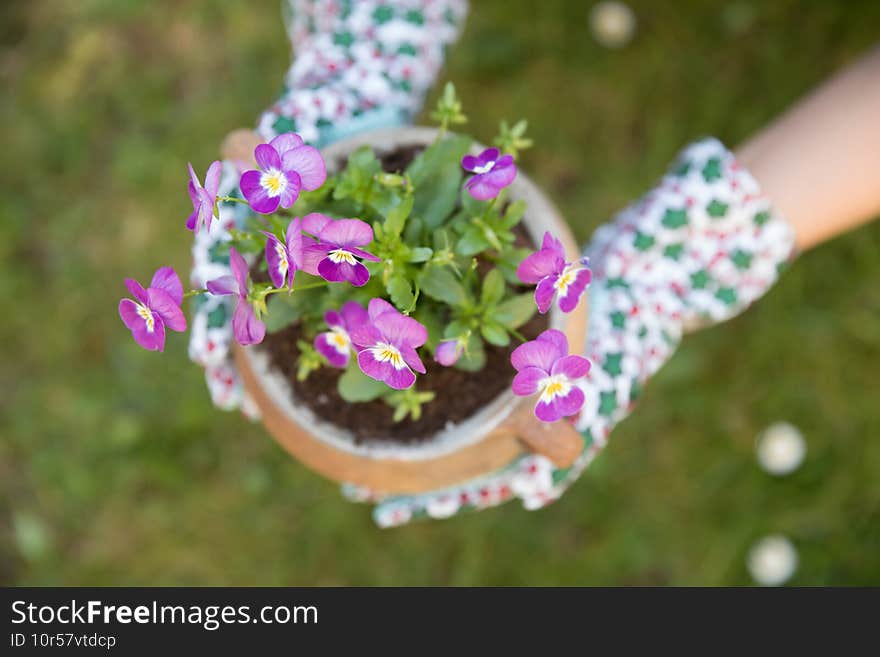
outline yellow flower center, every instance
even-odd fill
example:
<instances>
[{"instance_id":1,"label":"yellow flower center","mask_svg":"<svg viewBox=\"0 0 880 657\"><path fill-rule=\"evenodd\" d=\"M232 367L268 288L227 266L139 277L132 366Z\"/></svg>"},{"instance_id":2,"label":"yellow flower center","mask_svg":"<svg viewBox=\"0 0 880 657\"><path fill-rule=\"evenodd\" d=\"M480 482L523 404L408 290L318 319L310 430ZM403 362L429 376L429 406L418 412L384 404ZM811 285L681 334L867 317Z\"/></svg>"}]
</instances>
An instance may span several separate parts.
<instances>
[{"instance_id":1,"label":"yellow flower center","mask_svg":"<svg viewBox=\"0 0 880 657\"><path fill-rule=\"evenodd\" d=\"M272 197L280 196L286 188L288 182L282 171L275 169L263 173L260 179L260 184L267 192Z\"/></svg>"},{"instance_id":2,"label":"yellow flower center","mask_svg":"<svg viewBox=\"0 0 880 657\"><path fill-rule=\"evenodd\" d=\"M402 369L407 367L399 350L392 345L385 343L380 343L370 349L377 361L383 362L390 361L393 366L397 369Z\"/></svg>"},{"instance_id":3,"label":"yellow flower center","mask_svg":"<svg viewBox=\"0 0 880 657\"><path fill-rule=\"evenodd\" d=\"M353 265L357 263L355 256L351 253L343 249L336 249L328 252L328 255L332 262L337 264L341 262L345 262L351 265Z\"/></svg>"},{"instance_id":4,"label":"yellow flower center","mask_svg":"<svg viewBox=\"0 0 880 657\"><path fill-rule=\"evenodd\" d=\"M576 279L578 273L582 268L578 263L571 263L566 266L553 285L560 293L565 294L568 288Z\"/></svg>"},{"instance_id":5,"label":"yellow flower center","mask_svg":"<svg viewBox=\"0 0 880 657\"><path fill-rule=\"evenodd\" d=\"M150 310L145 306L141 304L137 304L137 312L140 317L144 320L147 327L148 332L152 333L154 331L155 323L155 319L151 310Z\"/></svg>"},{"instance_id":6,"label":"yellow flower center","mask_svg":"<svg viewBox=\"0 0 880 657\"><path fill-rule=\"evenodd\" d=\"M328 336L328 340L339 353L346 354L348 353L350 346L350 339L347 332L342 327L331 327L331 336Z\"/></svg>"},{"instance_id":7,"label":"yellow flower center","mask_svg":"<svg viewBox=\"0 0 880 657\"><path fill-rule=\"evenodd\" d=\"M568 378L563 374L557 374L544 379L538 384L541 391L540 400L546 403L548 403L558 396L567 396L572 389L572 385Z\"/></svg>"}]
</instances>

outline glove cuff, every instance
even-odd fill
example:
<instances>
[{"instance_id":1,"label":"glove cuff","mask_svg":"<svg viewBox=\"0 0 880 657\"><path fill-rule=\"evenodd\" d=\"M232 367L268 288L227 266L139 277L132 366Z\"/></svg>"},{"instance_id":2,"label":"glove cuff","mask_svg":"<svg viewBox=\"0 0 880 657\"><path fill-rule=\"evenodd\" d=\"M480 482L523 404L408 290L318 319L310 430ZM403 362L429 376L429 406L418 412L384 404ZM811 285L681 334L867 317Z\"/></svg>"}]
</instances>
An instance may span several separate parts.
<instances>
[{"instance_id":1,"label":"glove cuff","mask_svg":"<svg viewBox=\"0 0 880 657\"><path fill-rule=\"evenodd\" d=\"M287 73L283 95L260 118L257 131L267 140L285 132L298 132L307 143L320 147L362 131L405 124L418 111L430 86L436 78L443 63L445 48L456 39L467 11L467 0L440 0L428 3L423 0L363 0L342 4L336 0L287 0L288 31L294 44L296 58Z\"/></svg>"},{"instance_id":2,"label":"glove cuff","mask_svg":"<svg viewBox=\"0 0 880 657\"><path fill-rule=\"evenodd\" d=\"M595 279L623 279L643 288L649 293L656 289L668 292L680 301L680 324L687 330L725 320L741 312L770 288L794 254L794 233L790 226L761 193L758 183L736 160L733 154L713 137L693 143L684 149L657 187L599 231L590 249Z\"/></svg>"}]
</instances>

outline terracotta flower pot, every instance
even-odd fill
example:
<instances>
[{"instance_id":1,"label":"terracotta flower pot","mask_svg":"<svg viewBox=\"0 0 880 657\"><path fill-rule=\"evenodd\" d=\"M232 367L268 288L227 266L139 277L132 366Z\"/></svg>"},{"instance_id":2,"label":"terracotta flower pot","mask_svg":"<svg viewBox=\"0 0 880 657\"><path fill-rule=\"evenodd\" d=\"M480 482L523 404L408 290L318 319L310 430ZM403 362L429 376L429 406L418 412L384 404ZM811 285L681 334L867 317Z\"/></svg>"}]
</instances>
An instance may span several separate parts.
<instances>
[{"instance_id":1,"label":"terracotta flower pot","mask_svg":"<svg viewBox=\"0 0 880 657\"><path fill-rule=\"evenodd\" d=\"M260 410L263 422L277 441L294 456L316 471L336 481L362 486L381 494L413 494L452 485L499 470L525 451L541 453L561 467L569 466L582 450L582 438L567 421L543 424L533 416L534 398L518 398L508 389L466 420L415 445L374 442L358 446L346 429L320 419L306 406L297 402L289 385L279 373L271 369L267 354L254 347L236 347L235 360L246 388ZM531 180L521 172L510 188L511 200L523 199L528 203L523 225L536 243L540 243L545 231L549 231L563 242L569 261L580 257L580 252L568 228L553 205ZM364 133L336 143L323 151L331 173L337 162L358 147L367 144L380 153L415 145L429 145L437 134L433 128L408 127ZM587 304L585 299L572 314L563 314L554 306L549 315L550 327L563 330L574 352L584 343L587 325ZM237 131L229 136L224 145L224 156L229 159L250 160L257 137L248 131Z\"/></svg>"}]
</instances>

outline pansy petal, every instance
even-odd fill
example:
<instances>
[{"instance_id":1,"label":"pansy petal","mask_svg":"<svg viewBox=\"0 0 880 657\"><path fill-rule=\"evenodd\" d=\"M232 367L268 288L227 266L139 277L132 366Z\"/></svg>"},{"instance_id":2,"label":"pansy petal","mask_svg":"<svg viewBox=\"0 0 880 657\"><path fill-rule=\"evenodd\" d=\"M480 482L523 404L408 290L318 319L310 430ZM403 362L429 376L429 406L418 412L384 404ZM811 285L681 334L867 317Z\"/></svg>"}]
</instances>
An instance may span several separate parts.
<instances>
[{"instance_id":1,"label":"pansy petal","mask_svg":"<svg viewBox=\"0 0 880 657\"><path fill-rule=\"evenodd\" d=\"M288 209L295 203L299 196L302 186L301 180L299 174L293 171L286 171L282 173L288 181L279 198L279 205L283 208Z\"/></svg>"},{"instance_id":2,"label":"pansy petal","mask_svg":"<svg viewBox=\"0 0 880 657\"><path fill-rule=\"evenodd\" d=\"M291 132L278 135L269 142L269 145L273 147L282 158L287 151L300 147L304 144L303 140L298 134Z\"/></svg>"},{"instance_id":3,"label":"pansy petal","mask_svg":"<svg viewBox=\"0 0 880 657\"><path fill-rule=\"evenodd\" d=\"M179 277L172 267L165 266L160 268L155 272L150 285L151 288L160 289L166 292L177 305L181 305L183 298L183 287Z\"/></svg>"},{"instance_id":4,"label":"pansy petal","mask_svg":"<svg viewBox=\"0 0 880 657\"><path fill-rule=\"evenodd\" d=\"M326 325L331 328L335 327L346 328L345 322L340 312L333 310L327 310L324 315L324 320Z\"/></svg>"},{"instance_id":5,"label":"pansy petal","mask_svg":"<svg viewBox=\"0 0 880 657\"><path fill-rule=\"evenodd\" d=\"M302 264L301 269L312 276L319 276L318 267L321 261L327 258L327 251L331 248L326 245L311 243L304 246L303 251Z\"/></svg>"},{"instance_id":6,"label":"pansy petal","mask_svg":"<svg viewBox=\"0 0 880 657\"><path fill-rule=\"evenodd\" d=\"M180 307L168 293L163 290L150 287L147 291L150 309L160 316L162 321L169 329L180 332L185 331L187 325L185 316Z\"/></svg>"},{"instance_id":7,"label":"pansy petal","mask_svg":"<svg viewBox=\"0 0 880 657\"><path fill-rule=\"evenodd\" d=\"M529 396L537 392L539 383L549 375L546 371L538 367L526 367L518 372L514 378L512 384L512 390L515 395L522 396Z\"/></svg>"},{"instance_id":8,"label":"pansy petal","mask_svg":"<svg viewBox=\"0 0 880 657\"><path fill-rule=\"evenodd\" d=\"M302 218L302 230L314 236L318 237L325 226L330 223L332 219L320 213L310 213Z\"/></svg>"},{"instance_id":9,"label":"pansy petal","mask_svg":"<svg viewBox=\"0 0 880 657\"><path fill-rule=\"evenodd\" d=\"M254 155L256 161L258 165L263 171L267 171L271 169L282 169L282 161L276 149L267 144L260 144L255 148Z\"/></svg>"},{"instance_id":10,"label":"pansy petal","mask_svg":"<svg viewBox=\"0 0 880 657\"><path fill-rule=\"evenodd\" d=\"M369 316L367 311L362 305L355 301L347 301L340 309L339 314L343 322L342 326L349 330L353 327L369 321Z\"/></svg>"},{"instance_id":11,"label":"pansy petal","mask_svg":"<svg viewBox=\"0 0 880 657\"><path fill-rule=\"evenodd\" d=\"M426 369L415 349L411 346L407 345L401 345L400 347L401 355L408 366L414 371L422 374L426 373Z\"/></svg>"},{"instance_id":12,"label":"pansy petal","mask_svg":"<svg viewBox=\"0 0 880 657\"><path fill-rule=\"evenodd\" d=\"M199 210L195 209L188 217L185 224L186 228L191 231L195 231L198 222L199 216Z\"/></svg>"},{"instance_id":13,"label":"pansy petal","mask_svg":"<svg viewBox=\"0 0 880 657\"><path fill-rule=\"evenodd\" d=\"M233 317L232 327L234 335L239 344L244 345L256 344L262 342L265 336L266 328L265 324L256 318L252 307L246 299L239 299Z\"/></svg>"},{"instance_id":14,"label":"pansy petal","mask_svg":"<svg viewBox=\"0 0 880 657\"><path fill-rule=\"evenodd\" d=\"M547 341L535 340L522 344L513 351L511 355L511 363L518 372L527 367L537 367L548 372L552 369L553 363L559 358L557 346Z\"/></svg>"},{"instance_id":15,"label":"pansy petal","mask_svg":"<svg viewBox=\"0 0 880 657\"><path fill-rule=\"evenodd\" d=\"M560 374L564 374L570 381L574 381L587 375L591 367L590 361L586 358L576 355L568 355L556 361L553 366L550 373L553 375Z\"/></svg>"},{"instance_id":16,"label":"pansy petal","mask_svg":"<svg viewBox=\"0 0 880 657\"><path fill-rule=\"evenodd\" d=\"M274 234L263 231L267 238L265 250L265 258L267 267L267 271L271 281L276 288L281 288L284 284L289 272L290 265L286 249Z\"/></svg>"},{"instance_id":17,"label":"pansy petal","mask_svg":"<svg viewBox=\"0 0 880 657\"><path fill-rule=\"evenodd\" d=\"M422 345L427 341L428 333L424 325L411 317L406 316L396 311L382 313L372 321L389 342L398 347L405 345L415 348Z\"/></svg>"},{"instance_id":18,"label":"pansy petal","mask_svg":"<svg viewBox=\"0 0 880 657\"><path fill-rule=\"evenodd\" d=\"M585 401L585 397L583 391L575 385L568 394L564 396L557 396L548 402L541 400L535 405L535 415L541 420L545 422L554 422L568 416L573 415L580 411Z\"/></svg>"},{"instance_id":19,"label":"pansy petal","mask_svg":"<svg viewBox=\"0 0 880 657\"><path fill-rule=\"evenodd\" d=\"M479 162L475 156L469 154L462 157L461 161L461 165L463 169L469 172L473 172L475 168L479 167Z\"/></svg>"},{"instance_id":20,"label":"pansy petal","mask_svg":"<svg viewBox=\"0 0 880 657\"><path fill-rule=\"evenodd\" d=\"M368 307L368 315L370 320L374 321L381 315L388 312L399 313L392 304L385 300L377 297L370 300Z\"/></svg>"},{"instance_id":21,"label":"pansy petal","mask_svg":"<svg viewBox=\"0 0 880 657\"><path fill-rule=\"evenodd\" d=\"M304 240L301 229L301 219L297 217L292 220L288 226L285 235L285 241L289 257L292 261L292 263L296 269L302 269Z\"/></svg>"},{"instance_id":22,"label":"pansy petal","mask_svg":"<svg viewBox=\"0 0 880 657\"><path fill-rule=\"evenodd\" d=\"M202 186L193 167L191 163L188 162L187 166L190 177L190 185L192 189L196 190Z\"/></svg>"},{"instance_id":23,"label":"pansy petal","mask_svg":"<svg viewBox=\"0 0 880 657\"><path fill-rule=\"evenodd\" d=\"M317 335L313 343L316 350L323 355L331 366L338 368L346 368L350 357L350 349L346 349L343 353L332 343L333 333L329 332L325 332Z\"/></svg>"},{"instance_id":24,"label":"pansy petal","mask_svg":"<svg viewBox=\"0 0 880 657\"><path fill-rule=\"evenodd\" d=\"M239 295L246 295L248 290L247 280L248 276L249 268L244 258L233 246L229 248L230 265L233 275L237 282Z\"/></svg>"},{"instance_id":25,"label":"pansy petal","mask_svg":"<svg viewBox=\"0 0 880 657\"><path fill-rule=\"evenodd\" d=\"M280 202L280 197L269 197L267 190L259 183L263 174L259 171L255 170L249 170L242 174L239 184L242 193L254 211L264 214L269 214L273 212L277 209Z\"/></svg>"},{"instance_id":26,"label":"pansy petal","mask_svg":"<svg viewBox=\"0 0 880 657\"><path fill-rule=\"evenodd\" d=\"M549 231L546 231L544 235L541 250L550 251L556 253L560 258L564 260L565 256L564 248L559 240L552 235Z\"/></svg>"},{"instance_id":27,"label":"pansy petal","mask_svg":"<svg viewBox=\"0 0 880 657\"><path fill-rule=\"evenodd\" d=\"M370 323L354 326L349 329L349 335L352 343L360 349L365 349L383 341L383 337L379 330Z\"/></svg>"},{"instance_id":28,"label":"pansy petal","mask_svg":"<svg viewBox=\"0 0 880 657\"><path fill-rule=\"evenodd\" d=\"M351 265L344 262L333 262L329 257L325 257L318 263L317 274L324 279L331 282L340 282L348 280L348 276L352 275Z\"/></svg>"},{"instance_id":29,"label":"pansy petal","mask_svg":"<svg viewBox=\"0 0 880 657\"><path fill-rule=\"evenodd\" d=\"M373 254L356 247L349 246L345 249L358 258L374 262L381 262L381 258Z\"/></svg>"},{"instance_id":30,"label":"pansy petal","mask_svg":"<svg viewBox=\"0 0 880 657\"><path fill-rule=\"evenodd\" d=\"M207 281L206 286L207 290L213 295L238 295L238 285L236 279L230 275L226 275L215 279Z\"/></svg>"},{"instance_id":31,"label":"pansy petal","mask_svg":"<svg viewBox=\"0 0 880 657\"><path fill-rule=\"evenodd\" d=\"M148 302L148 296L146 291L136 280L129 278L125 278L125 286L136 300L140 303L146 305Z\"/></svg>"},{"instance_id":32,"label":"pansy petal","mask_svg":"<svg viewBox=\"0 0 880 657\"><path fill-rule=\"evenodd\" d=\"M398 369L392 365L391 361L380 361L376 359L371 350L367 349L360 352L357 358L359 367L363 373L372 378L384 382L390 387L396 389L405 389L411 387L415 381L415 374L407 367Z\"/></svg>"},{"instance_id":33,"label":"pansy petal","mask_svg":"<svg viewBox=\"0 0 880 657\"><path fill-rule=\"evenodd\" d=\"M374 236L372 227L365 222L358 219L340 219L328 223L321 231L321 240L330 243L343 247L351 246L355 247L367 245L372 241Z\"/></svg>"},{"instance_id":34,"label":"pansy petal","mask_svg":"<svg viewBox=\"0 0 880 657\"><path fill-rule=\"evenodd\" d=\"M555 283L558 278L554 275L546 277L540 281L536 287L534 296L536 304L540 313L545 314L549 309L552 304L553 299L556 293Z\"/></svg>"},{"instance_id":35,"label":"pansy petal","mask_svg":"<svg viewBox=\"0 0 880 657\"><path fill-rule=\"evenodd\" d=\"M153 313L153 330L150 331L147 322L140 314L137 303L129 299L122 299L119 304L118 310L122 321L131 332L134 339L142 348L153 351L161 351L164 347L165 335L162 320L157 314Z\"/></svg>"},{"instance_id":36,"label":"pansy petal","mask_svg":"<svg viewBox=\"0 0 880 657\"><path fill-rule=\"evenodd\" d=\"M459 340L454 339L440 342L436 347L434 351L434 357L437 362L446 367L454 365L458 360L461 354L462 349Z\"/></svg>"},{"instance_id":37,"label":"pansy petal","mask_svg":"<svg viewBox=\"0 0 880 657\"><path fill-rule=\"evenodd\" d=\"M509 155L501 159L492 170L484 174L484 181L489 184L498 189L506 187L512 183L516 177L517 173L517 169ZM509 157L510 161L506 161Z\"/></svg>"},{"instance_id":38,"label":"pansy petal","mask_svg":"<svg viewBox=\"0 0 880 657\"><path fill-rule=\"evenodd\" d=\"M484 174L474 176L466 183L465 187L472 197L478 200L488 200L497 197L500 189L486 182Z\"/></svg>"},{"instance_id":39,"label":"pansy petal","mask_svg":"<svg viewBox=\"0 0 880 657\"><path fill-rule=\"evenodd\" d=\"M286 152L282 159L282 166L285 171L294 171L299 174L302 182L302 188L308 191L316 190L323 185L327 177L325 162L320 152L312 146L301 146Z\"/></svg>"},{"instance_id":40,"label":"pansy petal","mask_svg":"<svg viewBox=\"0 0 880 657\"><path fill-rule=\"evenodd\" d=\"M350 268L350 273L346 273L347 280L355 287L361 287L369 281L370 276L369 271L362 263L359 262L353 265L344 262L346 269Z\"/></svg>"},{"instance_id":41,"label":"pansy petal","mask_svg":"<svg viewBox=\"0 0 880 657\"><path fill-rule=\"evenodd\" d=\"M581 269L575 276L575 280L569 284L565 294L559 298L559 307L563 312L568 313L572 312L578 305L580 299L591 279L591 273L589 269Z\"/></svg>"},{"instance_id":42,"label":"pansy petal","mask_svg":"<svg viewBox=\"0 0 880 657\"><path fill-rule=\"evenodd\" d=\"M134 301L128 298L120 300L118 307L119 314L123 322L128 329L132 330L144 324L145 320L139 313L138 304Z\"/></svg>"},{"instance_id":43,"label":"pansy petal","mask_svg":"<svg viewBox=\"0 0 880 657\"><path fill-rule=\"evenodd\" d=\"M561 358L569 354L569 347L567 337L562 331L555 329L548 329L541 333L536 339L536 341L546 342L553 345L556 351L556 356L554 360Z\"/></svg>"},{"instance_id":44,"label":"pansy petal","mask_svg":"<svg viewBox=\"0 0 880 657\"><path fill-rule=\"evenodd\" d=\"M138 344L146 350L163 352L164 348L166 334L162 320L158 316L154 314L155 319L152 332L149 330L148 326L144 323L132 330L133 337Z\"/></svg>"},{"instance_id":45,"label":"pansy petal","mask_svg":"<svg viewBox=\"0 0 880 657\"><path fill-rule=\"evenodd\" d=\"M553 251L541 248L541 250L531 254L524 259L517 268L517 276L523 283L535 284L551 274L557 274L561 272L564 267L565 263L563 258Z\"/></svg>"},{"instance_id":46,"label":"pansy petal","mask_svg":"<svg viewBox=\"0 0 880 657\"><path fill-rule=\"evenodd\" d=\"M197 210L200 201L198 192L199 188L190 180L187 185L187 191L193 206Z\"/></svg>"},{"instance_id":47,"label":"pansy petal","mask_svg":"<svg viewBox=\"0 0 880 657\"><path fill-rule=\"evenodd\" d=\"M222 170L222 162L216 159L209 167L206 173L204 188L213 199L216 197L219 189L220 181Z\"/></svg>"}]
</instances>

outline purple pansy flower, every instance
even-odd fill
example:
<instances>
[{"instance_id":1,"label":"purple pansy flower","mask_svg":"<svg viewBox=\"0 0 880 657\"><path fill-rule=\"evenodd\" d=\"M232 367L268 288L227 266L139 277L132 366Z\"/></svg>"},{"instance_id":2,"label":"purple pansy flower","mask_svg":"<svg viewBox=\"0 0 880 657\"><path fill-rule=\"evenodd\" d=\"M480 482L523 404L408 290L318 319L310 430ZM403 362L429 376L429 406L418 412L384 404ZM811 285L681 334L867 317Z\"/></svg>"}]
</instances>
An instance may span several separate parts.
<instances>
[{"instance_id":1,"label":"purple pansy flower","mask_svg":"<svg viewBox=\"0 0 880 657\"><path fill-rule=\"evenodd\" d=\"M371 378L382 381L392 388L400 390L411 387L415 381L414 371L425 374L425 368L415 350L427 341L427 329L419 322L398 312L389 302L375 297L368 305L368 322L359 324L351 329L351 339L359 351L357 359L360 369Z\"/></svg>"},{"instance_id":2,"label":"purple pansy flower","mask_svg":"<svg viewBox=\"0 0 880 657\"><path fill-rule=\"evenodd\" d=\"M464 184L471 196L478 200L486 200L495 198L502 189L510 185L514 180L517 174L513 156L507 154L501 157L498 148L488 148L477 156L465 155L460 162L462 166L466 171L476 174Z\"/></svg>"},{"instance_id":3,"label":"purple pansy flower","mask_svg":"<svg viewBox=\"0 0 880 657\"><path fill-rule=\"evenodd\" d=\"M205 185L202 186L191 164L187 163L190 176L188 191L193 207L193 212L189 216L186 223L187 230L196 231L203 225L209 229L214 215L216 200L219 187L222 165L220 161L214 161L209 167L205 176Z\"/></svg>"},{"instance_id":4,"label":"purple pansy flower","mask_svg":"<svg viewBox=\"0 0 880 657\"><path fill-rule=\"evenodd\" d=\"M561 310L567 313L574 310L591 279L591 271L589 267L589 259L585 257L578 261L569 263L565 261L565 254L562 244L547 231L543 239L542 248L524 259L517 268L517 276L523 282L537 285L535 292L535 300L541 314L546 313L558 292L559 298L558 305Z\"/></svg>"},{"instance_id":5,"label":"purple pansy flower","mask_svg":"<svg viewBox=\"0 0 880 657\"><path fill-rule=\"evenodd\" d=\"M207 282L206 287L211 294L218 295L236 295L238 298L233 317L233 333L237 341L242 345L258 344L264 339L266 330L265 323L257 319L252 306L248 299L248 266L245 260L233 246L229 248L230 264L233 275L227 275Z\"/></svg>"},{"instance_id":6,"label":"purple pansy flower","mask_svg":"<svg viewBox=\"0 0 880 657\"><path fill-rule=\"evenodd\" d=\"M179 277L171 267L162 267L156 271L149 286L146 290L134 279L125 279L125 285L136 300L122 299L118 307L119 314L126 327L130 329L136 342L144 349L163 352L165 340L165 327L175 331L185 331L187 325L185 317L180 307L183 297L183 289Z\"/></svg>"},{"instance_id":7,"label":"purple pansy flower","mask_svg":"<svg viewBox=\"0 0 880 657\"><path fill-rule=\"evenodd\" d=\"M285 133L274 138L267 144L260 144L253 153L260 170L249 170L242 174L240 181L241 191L254 211L265 214L272 214L278 207L289 208L296 202L301 190L311 191L320 187L326 179L326 168L323 158L318 150L313 147L305 145L302 139L294 133Z\"/></svg>"},{"instance_id":8,"label":"purple pansy flower","mask_svg":"<svg viewBox=\"0 0 880 657\"><path fill-rule=\"evenodd\" d=\"M369 224L357 219L332 219L319 213L311 213L303 218L302 229L318 238L318 243L305 246L303 268L307 273L320 276L326 280L333 282L348 281L356 287L363 286L369 279L369 271L360 261L361 259L379 262L380 258L360 248L369 244L373 239L373 229Z\"/></svg>"},{"instance_id":9,"label":"purple pansy flower","mask_svg":"<svg viewBox=\"0 0 880 657\"><path fill-rule=\"evenodd\" d=\"M535 409L535 415L544 422L554 422L564 417L576 414L582 407L585 401L584 393L574 382L587 375L591 367L589 360L580 356L568 354L569 349L566 336L560 331L551 329L543 332L534 341L526 342L515 349L511 355L511 362L517 372L512 384L512 391L519 396L527 396L540 393Z\"/></svg>"},{"instance_id":10,"label":"purple pansy flower","mask_svg":"<svg viewBox=\"0 0 880 657\"><path fill-rule=\"evenodd\" d=\"M345 368L348 364L352 346L350 333L356 326L368 323L370 319L367 310L356 301L349 301L342 306L339 311L327 311L324 316L326 324L331 330L317 335L314 341L314 346L327 360L332 367Z\"/></svg>"},{"instance_id":11,"label":"purple pansy flower","mask_svg":"<svg viewBox=\"0 0 880 657\"><path fill-rule=\"evenodd\" d=\"M294 276L295 272L302 268L303 258L303 238L301 230L301 220L297 217L290 222L285 234L285 239L283 243L275 234L263 231L267 238L265 250L265 255L269 277L276 288L280 288L284 286L286 279L291 290L293 288Z\"/></svg>"},{"instance_id":12,"label":"purple pansy flower","mask_svg":"<svg viewBox=\"0 0 880 657\"><path fill-rule=\"evenodd\" d=\"M448 367L454 365L463 353L464 345L461 339L453 339L440 342L435 349L434 354L435 360L442 365Z\"/></svg>"}]
</instances>

